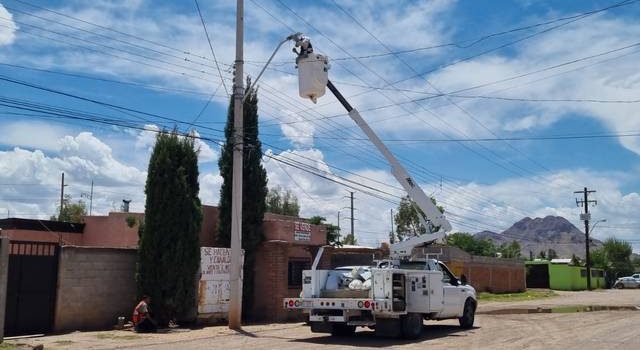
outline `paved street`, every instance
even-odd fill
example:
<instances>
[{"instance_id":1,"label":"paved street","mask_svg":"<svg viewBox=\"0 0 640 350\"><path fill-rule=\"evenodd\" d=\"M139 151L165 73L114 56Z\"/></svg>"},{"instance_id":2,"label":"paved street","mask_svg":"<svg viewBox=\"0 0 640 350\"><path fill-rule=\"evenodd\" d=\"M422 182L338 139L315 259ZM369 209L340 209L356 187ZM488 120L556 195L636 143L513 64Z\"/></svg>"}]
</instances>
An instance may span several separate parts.
<instances>
[{"instance_id":1,"label":"paved street","mask_svg":"<svg viewBox=\"0 0 640 350\"><path fill-rule=\"evenodd\" d=\"M46 349L113 349L124 348L179 349L183 350L198 349L336 349L348 347L369 348L420 349L507 349L637 349L640 333L637 326L640 322L640 311L601 311L595 312L538 314L522 315L477 315L476 326L473 330L464 331L459 328L456 321L426 322L422 337L415 341L379 338L368 330L359 330L355 337L342 338L312 333L302 324L278 324L246 326L244 334L229 330L225 326L209 327L193 330L181 330L167 334L141 335L126 331L92 332L77 332L69 334L11 341L31 345L44 344ZM480 309L512 308L542 306L593 305L640 305L640 290L609 290L593 292L560 292L555 298L506 303L485 303Z\"/></svg>"}]
</instances>

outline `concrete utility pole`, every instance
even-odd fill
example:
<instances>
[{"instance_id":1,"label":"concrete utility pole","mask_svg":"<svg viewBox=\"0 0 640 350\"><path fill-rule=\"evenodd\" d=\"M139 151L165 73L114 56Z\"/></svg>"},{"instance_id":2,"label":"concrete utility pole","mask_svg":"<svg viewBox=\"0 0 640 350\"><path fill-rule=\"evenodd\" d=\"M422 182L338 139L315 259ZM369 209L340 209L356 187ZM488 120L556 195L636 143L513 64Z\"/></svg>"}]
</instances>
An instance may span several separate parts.
<instances>
[{"instance_id":1,"label":"concrete utility pole","mask_svg":"<svg viewBox=\"0 0 640 350\"><path fill-rule=\"evenodd\" d=\"M584 206L584 212L580 218L584 221L586 241L585 240L586 258L587 287L588 290L592 290L591 284L590 251L589 224L590 218L589 209L589 204L592 203L597 204L596 200L588 200L589 193L595 193L595 190L588 190L586 186L582 191L574 191L574 193L579 194L583 194L583 200L576 199L577 206Z\"/></svg>"},{"instance_id":2,"label":"concrete utility pole","mask_svg":"<svg viewBox=\"0 0 640 350\"><path fill-rule=\"evenodd\" d=\"M395 241L394 228L394 226L393 209L390 209L390 217L391 233L390 242L392 245Z\"/></svg>"},{"instance_id":3,"label":"concrete utility pole","mask_svg":"<svg viewBox=\"0 0 640 350\"><path fill-rule=\"evenodd\" d=\"M62 172L61 179L60 199L60 210L58 219L59 221L62 216L64 203L64 188L66 185L65 186L64 176L64 172Z\"/></svg>"},{"instance_id":4,"label":"concrete utility pole","mask_svg":"<svg viewBox=\"0 0 640 350\"><path fill-rule=\"evenodd\" d=\"M350 201L351 207L350 205L351 213L351 237L352 242L355 242L354 229L354 219L355 221L354 214L354 192L350 192Z\"/></svg>"},{"instance_id":5,"label":"concrete utility pole","mask_svg":"<svg viewBox=\"0 0 640 350\"><path fill-rule=\"evenodd\" d=\"M93 197L94 183L92 179L91 183L90 200L90 205L89 214L91 217L92 213L92 209Z\"/></svg>"},{"instance_id":6,"label":"concrete utility pole","mask_svg":"<svg viewBox=\"0 0 640 350\"><path fill-rule=\"evenodd\" d=\"M243 97L244 93L243 78L243 19L244 5L243 0L237 0L236 27L236 48L235 71L233 91L234 111L234 137L232 183L232 207L231 230L231 251L230 274L230 289L229 320L228 328L236 330L241 330L242 304L242 264L241 260L242 236L243 162Z\"/></svg>"}]
</instances>

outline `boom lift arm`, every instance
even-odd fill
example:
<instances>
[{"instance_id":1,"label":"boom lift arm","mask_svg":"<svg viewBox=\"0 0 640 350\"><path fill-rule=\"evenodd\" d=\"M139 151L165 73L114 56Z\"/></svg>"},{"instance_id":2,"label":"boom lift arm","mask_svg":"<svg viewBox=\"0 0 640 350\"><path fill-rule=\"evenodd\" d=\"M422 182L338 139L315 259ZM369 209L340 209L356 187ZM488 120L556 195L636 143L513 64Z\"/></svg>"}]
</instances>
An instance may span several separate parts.
<instances>
[{"instance_id":1,"label":"boom lift arm","mask_svg":"<svg viewBox=\"0 0 640 350\"><path fill-rule=\"evenodd\" d=\"M313 54L313 49L307 37L300 35L296 38L296 47L300 47L299 52L294 50L298 55L296 62L299 69L299 82L301 86L301 96L310 98L315 102L316 98L324 94L323 89L313 93L302 93L303 85L307 87L319 81L326 80L326 85L347 111L349 116L360 128L382 154L390 165L392 174L405 190L409 196L422 211L425 216L419 215L420 222L429 231L430 235L425 235L392 245L392 255L401 256L410 256L412 247L423 245L444 238L445 233L451 230L451 225L445 217L418 185L402 165L361 116L357 110L353 108L328 78L328 58L321 55ZM323 67L317 65L318 60L324 60L324 73L317 71ZM305 63L311 68L302 67ZM302 68L307 69L304 73Z\"/></svg>"}]
</instances>

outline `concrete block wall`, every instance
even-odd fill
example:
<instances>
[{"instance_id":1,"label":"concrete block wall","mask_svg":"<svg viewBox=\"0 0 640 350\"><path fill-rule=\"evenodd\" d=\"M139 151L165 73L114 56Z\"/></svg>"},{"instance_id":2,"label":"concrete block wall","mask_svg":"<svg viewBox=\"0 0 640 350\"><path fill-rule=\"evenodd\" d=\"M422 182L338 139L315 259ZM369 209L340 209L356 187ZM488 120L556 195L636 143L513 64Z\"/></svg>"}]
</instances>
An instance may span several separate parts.
<instances>
[{"instance_id":1,"label":"concrete block wall","mask_svg":"<svg viewBox=\"0 0 640 350\"><path fill-rule=\"evenodd\" d=\"M131 317L131 313L136 302L136 291L135 274L137 253L136 249L118 248L103 248L68 246L63 246L60 252L58 281L54 322L54 331L91 330L108 329L117 323L117 316L124 316L128 321Z\"/></svg>"}]
</instances>

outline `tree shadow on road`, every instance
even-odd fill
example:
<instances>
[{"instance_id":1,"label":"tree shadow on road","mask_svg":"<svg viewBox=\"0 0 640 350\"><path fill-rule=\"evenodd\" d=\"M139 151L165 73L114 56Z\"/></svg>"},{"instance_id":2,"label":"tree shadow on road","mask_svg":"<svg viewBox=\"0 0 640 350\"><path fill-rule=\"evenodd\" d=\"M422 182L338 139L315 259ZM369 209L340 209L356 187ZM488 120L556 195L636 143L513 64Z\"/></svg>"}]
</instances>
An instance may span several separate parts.
<instances>
[{"instance_id":1,"label":"tree shadow on road","mask_svg":"<svg viewBox=\"0 0 640 350\"><path fill-rule=\"evenodd\" d=\"M352 336L344 336L346 337L328 335L303 339L295 339L289 341L293 342L297 342L313 344L336 345L360 347L385 347L423 342L444 337L461 336L471 333L480 327L475 327L470 330L466 330L454 325L429 325L424 327L421 336L417 339L411 340L381 337L376 336L374 331L367 330L357 332Z\"/></svg>"}]
</instances>

